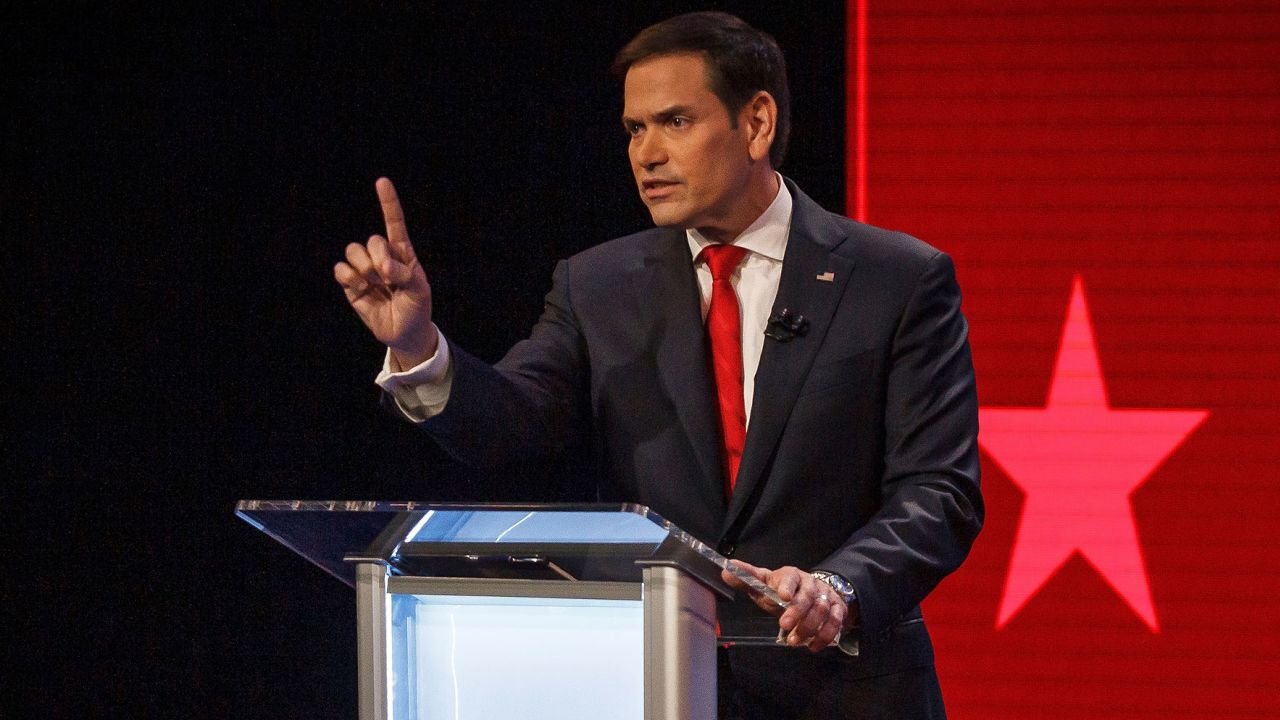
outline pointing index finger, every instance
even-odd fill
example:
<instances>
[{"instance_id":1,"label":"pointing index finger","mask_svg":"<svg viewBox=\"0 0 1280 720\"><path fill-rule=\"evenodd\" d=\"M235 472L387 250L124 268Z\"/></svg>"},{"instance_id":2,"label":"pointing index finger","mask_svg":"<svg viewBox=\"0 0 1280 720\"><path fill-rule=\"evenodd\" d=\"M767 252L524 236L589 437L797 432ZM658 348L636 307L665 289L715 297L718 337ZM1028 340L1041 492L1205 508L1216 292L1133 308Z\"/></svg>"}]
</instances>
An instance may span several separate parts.
<instances>
[{"instance_id":1,"label":"pointing index finger","mask_svg":"<svg viewBox=\"0 0 1280 720\"><path fill-rule=\"evenodd\" d=\"M380 177L375 184L386 226L387 238L397 258L404 262L408 262L413 253L409 238L402 208L393 184L387 177Z\"/></svg>"}]
</instances>

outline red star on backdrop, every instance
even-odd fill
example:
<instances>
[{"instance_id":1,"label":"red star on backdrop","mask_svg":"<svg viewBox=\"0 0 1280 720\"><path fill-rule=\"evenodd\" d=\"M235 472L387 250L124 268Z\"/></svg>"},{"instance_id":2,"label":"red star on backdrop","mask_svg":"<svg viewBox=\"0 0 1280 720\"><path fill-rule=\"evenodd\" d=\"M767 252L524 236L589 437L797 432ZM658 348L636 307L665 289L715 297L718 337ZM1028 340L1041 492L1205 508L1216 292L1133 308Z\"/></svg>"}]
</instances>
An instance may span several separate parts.
<instances>
[{"instance_id":1,"label":"red star on backdrop","mask_svg":"<svg viewBox=\"0 0 1280 720\"><path fill-rule=\"evenodd\" d=\"M1207 410L1117 409L1109 407L1081 281L1078 276L1074 279L1071 299L1045 408L980 408L980 444L1026 496L995 627L1003 627L1076 552L1087 560L1154 633L1160 630L1129 498L1208 415Z\"/></svg>"}]
</instances>

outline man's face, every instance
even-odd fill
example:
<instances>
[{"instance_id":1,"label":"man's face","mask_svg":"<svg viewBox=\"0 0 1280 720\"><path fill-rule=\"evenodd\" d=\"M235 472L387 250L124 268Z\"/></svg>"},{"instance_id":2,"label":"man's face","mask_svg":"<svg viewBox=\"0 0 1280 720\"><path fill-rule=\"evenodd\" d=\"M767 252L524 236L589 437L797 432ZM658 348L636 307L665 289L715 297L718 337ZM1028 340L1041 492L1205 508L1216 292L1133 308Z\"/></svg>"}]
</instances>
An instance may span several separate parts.
<instances>
[{"instance_id":1,"label":"man's face","mask_svg":"<svg viewBox=\"0 0 1280 720\"><path fill-rule=\"evenodd\" d=\"M710 238L728 233L730 239L750 224L759 212L745 201L751 163L747 122L734 123L722 102L708 87L706 65L701 55L685 53L648 58L631 66L625 77L623 123L630 137L628 152L638 189L656 225L708 231Z\"/></svg>"}]
</instances>

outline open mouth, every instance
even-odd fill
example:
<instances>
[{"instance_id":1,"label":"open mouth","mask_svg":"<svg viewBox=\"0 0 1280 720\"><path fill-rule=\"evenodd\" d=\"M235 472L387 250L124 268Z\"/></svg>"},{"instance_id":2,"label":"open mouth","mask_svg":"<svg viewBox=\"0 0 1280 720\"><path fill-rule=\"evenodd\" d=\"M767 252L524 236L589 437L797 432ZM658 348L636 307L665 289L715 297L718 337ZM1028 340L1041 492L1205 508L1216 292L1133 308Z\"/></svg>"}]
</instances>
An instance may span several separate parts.
<instances>
[{"instance_id":1,"label":"open mouth","mask_svg":"<svg viewBox=\"0 0 1280 720\"><path fill-rule=\"evenodd\" d=\"M662 180L645 180L641 183L643 195L648 199L655 200L665 198L673 192L678 183Z\"/></svg>"}]
</instances>

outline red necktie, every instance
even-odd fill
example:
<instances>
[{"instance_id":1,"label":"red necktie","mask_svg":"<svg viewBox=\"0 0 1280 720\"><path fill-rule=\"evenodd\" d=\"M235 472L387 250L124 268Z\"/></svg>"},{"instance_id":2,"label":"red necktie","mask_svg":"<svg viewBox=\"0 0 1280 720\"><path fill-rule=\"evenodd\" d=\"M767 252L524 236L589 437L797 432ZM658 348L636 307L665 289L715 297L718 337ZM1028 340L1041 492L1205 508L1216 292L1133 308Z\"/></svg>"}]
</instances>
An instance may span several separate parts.
<instances>
[{"instance_id":1,"label":"red necktie","mask_svg":"<svg viewBox=\"0 0 1280 720\"><path fill-rule=\"evenodd\" d=\"M707 328L711 349L714 375L718 394L719 413L722 432L725 467L727 471L726 497L732 494L745 442L746 422L744 400L740 310L737 296L730 281L733 271L749 251L735 245L713 244L703 248L699 256L706 261L713 278L711 298L707 319Z\"/></svg>"}]
</instances>

